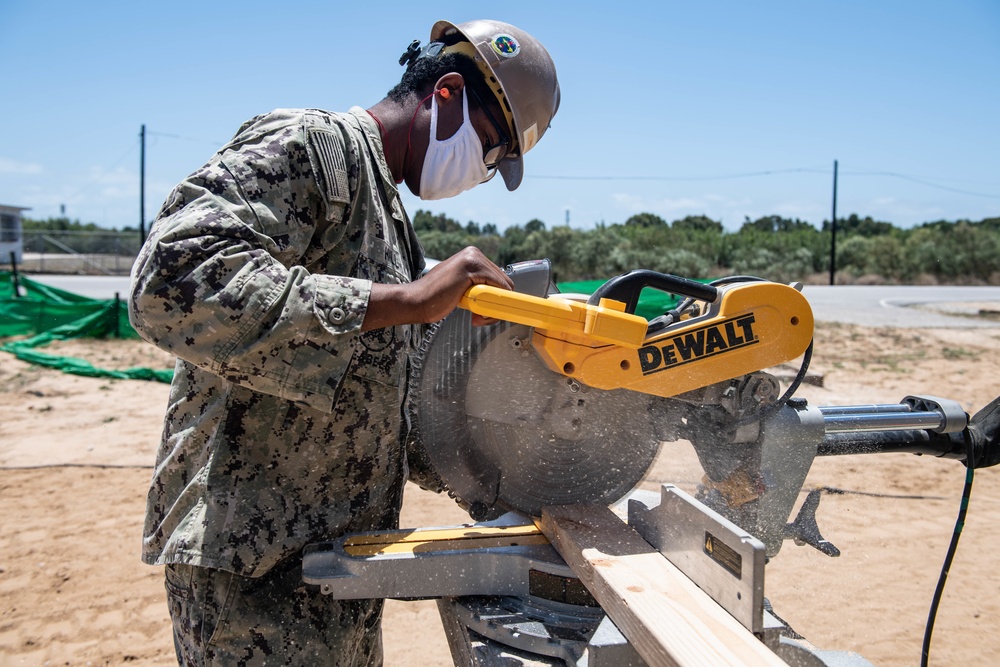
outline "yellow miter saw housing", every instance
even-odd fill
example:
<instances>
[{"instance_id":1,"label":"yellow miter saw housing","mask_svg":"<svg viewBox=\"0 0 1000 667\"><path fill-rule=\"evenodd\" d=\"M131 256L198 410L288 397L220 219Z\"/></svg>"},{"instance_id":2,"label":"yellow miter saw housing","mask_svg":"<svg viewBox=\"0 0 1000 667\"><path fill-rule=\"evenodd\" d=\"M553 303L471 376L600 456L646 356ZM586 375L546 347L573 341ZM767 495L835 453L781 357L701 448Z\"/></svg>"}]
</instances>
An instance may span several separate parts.
<instances>
[{"instance_id":1,"label":"yellow miter saw housing","mask_svg":"<svg viewBox=\"0 0 1000 667\"><path fill-rule=\"evenodd\" d=\"M530 343L542 361L551 370L598 389L626 389L664 397L670 397L782 363L804 354L812 339L814 323L811 308L802 294L793 286L762 281L742 282L717 287L650 271L635 271L611 280L584 303L576 295L552 294L545 298L483 285L472 286L459 305L480 315L534 327ZM631 312L642 288L651 287L701 300L702 311L670 323L671 317L650 321Z\"/></svg>"}]
</instances>

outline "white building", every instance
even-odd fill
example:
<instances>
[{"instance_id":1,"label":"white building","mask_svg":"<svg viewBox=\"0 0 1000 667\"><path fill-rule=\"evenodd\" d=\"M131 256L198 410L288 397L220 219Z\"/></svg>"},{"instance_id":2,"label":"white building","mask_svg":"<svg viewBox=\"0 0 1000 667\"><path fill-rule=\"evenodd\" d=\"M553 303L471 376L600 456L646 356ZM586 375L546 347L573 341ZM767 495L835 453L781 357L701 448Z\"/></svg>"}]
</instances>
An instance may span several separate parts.
<instances>
[{"instance_id":1,"label":"white building","mask_svg":"<svg viewBox=\"0 0 1000 667\"><path fill-rule=\"evenodd\" d=\"M13 253L15 262L19 264L23 261L23 238L21 218L21 212L31 209L20 207L0 205L0 265L10 264L11 260L11 253Z\"/></svg>"}]
</instances>

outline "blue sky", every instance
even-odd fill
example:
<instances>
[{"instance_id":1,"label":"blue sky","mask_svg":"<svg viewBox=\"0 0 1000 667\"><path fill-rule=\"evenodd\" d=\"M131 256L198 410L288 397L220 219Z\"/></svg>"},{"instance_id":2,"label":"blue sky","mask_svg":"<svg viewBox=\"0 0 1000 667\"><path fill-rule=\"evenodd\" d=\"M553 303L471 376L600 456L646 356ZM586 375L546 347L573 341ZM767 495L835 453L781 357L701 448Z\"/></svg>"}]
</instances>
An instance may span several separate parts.
<instances>
[{"instance_id":1,"label":"blue sky","mask_svg":"<svg viewBox=\"0 0 1000 667\"><path fill-rule=\"evenodd\" d=\"M425 40L434 21L491 17L514 23L543 41L557 63L563 103L548 134L526 158L526 177L520 189L509 194L498 179L449 201L421 202L407 192L403 199L411 215L421 208L503 228L535 219L586 229L599 222L614 223L646 210L669 220L704 213L735 231L746 217L777 214L819 224L831 214L833 161L839 160L838 216L859 213L907 227L931 220L1000 216L1000 4L997 0L789 2L509 2L502 5L462 2L165 2L60 2L4 0L0 4L0 82L4 94L0 120L0 204L30 207L32 217L66 216L110 227L136 226L139 218L139 129L146 124L146 221L151 220L172 186L203 163L248 118L277 107L316 107L338 110L377 103L402 74L397 59L411 39Z\"/></svg>"}]
</instances>

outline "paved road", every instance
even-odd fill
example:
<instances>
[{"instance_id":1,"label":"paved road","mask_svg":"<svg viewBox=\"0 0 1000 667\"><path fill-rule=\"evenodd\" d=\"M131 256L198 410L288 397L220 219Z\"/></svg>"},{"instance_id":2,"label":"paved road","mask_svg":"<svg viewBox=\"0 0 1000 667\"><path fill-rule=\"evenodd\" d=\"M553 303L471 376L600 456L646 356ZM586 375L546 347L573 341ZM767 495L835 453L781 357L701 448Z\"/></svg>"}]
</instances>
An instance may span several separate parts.
<instances>
[{"instance_id":1,"label":"paved road","mask_svg":"<svg viewBox=\"0 0 1000 667\"><path fill-rule=\"evenodd\" d=\"M37 282L90 298L101 299L113 299L117 291L122 299L127 298L129 287L129 276L90 276L47 274L24 274L29 278Z\"/></svg>"},{"instance_id":2,"label":"paved road","mask_svg":"<svg viewBox=\"0 0 1000 667\"><path fill-rule=\"evenodd\" d=\"M990 319L978 315L980 309L1000 312L1000 287L906 286L806 286L803 292L811 304L816 320L876 326L889 326L906 328L927 327L975 328L1000 328L1000 318Z\"/></svg>"},{"instance_id":3,"label":"paved road","mask_svg":"<svg viewBox=\"0 0 1000 667\"><path fill-rule=\"evenodd\" d=\"M989 319L975 316L980 307L1000 311L1000 287L856 286L807 286L804 291L812 306L817 320L859 324L871 326L917 327L1000 328L1000 319ZM112 299L116 291L125 299L128 293L129 279L123 276L38 275L30 277L40 282L93 298Z\"/></svg>"}]
</instances>

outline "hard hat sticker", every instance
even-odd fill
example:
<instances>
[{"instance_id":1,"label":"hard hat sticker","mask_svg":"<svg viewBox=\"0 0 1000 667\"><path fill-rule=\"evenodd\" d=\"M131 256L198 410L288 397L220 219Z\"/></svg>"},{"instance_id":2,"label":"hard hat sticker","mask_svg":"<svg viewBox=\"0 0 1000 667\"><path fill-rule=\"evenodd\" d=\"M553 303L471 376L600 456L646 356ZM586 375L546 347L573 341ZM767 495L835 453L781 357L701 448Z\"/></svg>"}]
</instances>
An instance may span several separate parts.
<instances>
[{"instance_id":1,"label":"hard hat sticker","mask_svg":"<svg viewBox=\"0 0 1000 667\"><path fill-rule=\"evenodd\" d=\"M525 129L522 135L522 140L523 152L527 152L529 150L537 143L538 139L537 123L533 123L532 125Z\"/></svg>"},{"instance_id":2,"label":"hard hat sticker","mask_svg":"<svg viewBox=\"0 0 1000 667\"><path fill-rule=\"evenodd\" d=\"M520 46L516 39L510 35L506 34L498 34L492 38L491 43L493 50L500 56L506 58L514 58L519 52Z\"/></svg>"}]
</instances>

